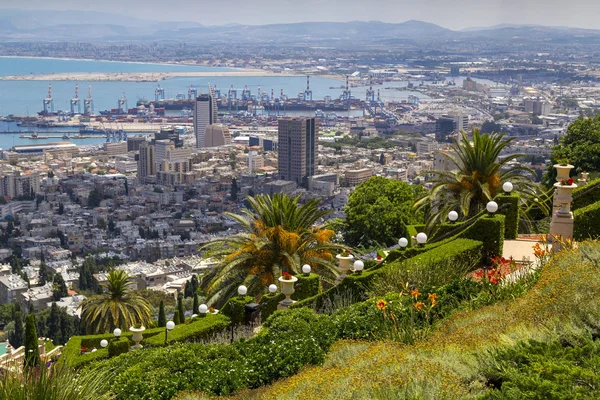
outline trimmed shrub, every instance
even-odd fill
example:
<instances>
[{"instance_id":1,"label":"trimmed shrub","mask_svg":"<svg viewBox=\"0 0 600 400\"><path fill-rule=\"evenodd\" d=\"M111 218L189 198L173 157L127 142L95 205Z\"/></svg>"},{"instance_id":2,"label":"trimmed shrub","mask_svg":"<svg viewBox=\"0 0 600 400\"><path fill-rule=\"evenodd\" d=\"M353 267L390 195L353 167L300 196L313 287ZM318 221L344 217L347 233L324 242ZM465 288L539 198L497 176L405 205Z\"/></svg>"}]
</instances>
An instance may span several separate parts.
<instances>
[{"instance_id":1,"label":"trimmed shrub","mask_svg":"<svg viewBox=\"0 0 600 400\"><path fill-rule=\"evenodd\" d=\"M499 206L498 211L501 214L505 216L505 230L504 239L516 239L518 235L519 219L519 204L520 198L515 192L508 195L501 194L496 196L495 200Z\"/></svg>"},{"instance_id":2,"label":"trimmed shrub","mask_svg":"<svg viewBox=\"0 0 600 400\"><path fill-rule=\"evenodd\" d=\"M291 296L292 300L302 300L316 295L321 292L321 280L319 275L314 273L309 274L311 275L306 276L302 274L295 275L298 279L294 286L295 292Z\"/></svg>"},{"instance_id":3,"label":"trimmed shrub","mask_svg":"<svg viewBox=\"0 0 600 400\"><path fill-rule=\"evenodd\" d=\"M573 199L571 206L572 210L576 210L582 208L600 201L600 178L590 182L586 185L574 189L572 193Z\"/></svg>"},{"instance_id":4,"label":"trimmed shrub","mask_svg":"<svg viewBox=\"0 0 600 400\"><path fill-rule=\"evenodd\" d=\"M574 211L574 239L579 241L589 239L596 239L600 237L600 201Z\"/></svg>"},{"instance_id":5,"label":"trimmed shrub","mask_svg":"<svg viewBox=\"0 0 600 400\"><path fill-rule=\"evenodd\" d=\"M81 366L91 362L100 360L108 357L108 349L100 347L100 340L105 339L110 342L115 339L113 334L103 334L99 335L75 336L70 338L67 344L62 350L61 362L65 362L68 366L75 367ZM209 313L206 317L193 319L184 324L177 325L168 335L168 343L183 342L193 342L207 339L211 336L226 329L230 325L230 320L225 316L221 314L213 315ZM144 330L142 343L145 347L160 346L164 345L165 337L165 327ZM89 351L96 347L97 351L84 354L80 354L83 346ZM131 339L132 333L123 331L121 338Z\"/></svg>"},{"instance_id":6,"label":"trimmed shrub","mask_svg":"<svg viewBox=\"0 0 600 400\"><path fill-rule=\"evenodd\" d=\"M109 341L108 350L108 357L115 357L121 354L129 352L130 346L130 341L124 337L119 337L121 338L111 340Z\"/></svg>"},{"instance_id":7,"label":"trimmed shrub","mask_svg":"<svg viewBox=\"0 0 600 400\"><path fill-rule=\"evenodd\" d=\"M284 299L285 295L279 292L275 292L277 293L271 294L271 293L263 295L258 303L261 305L261 320L266 321L268 317L272 315L277 309L278 303Z\"/></svg>"},{"instance_id":8,"label":"trimmed shrub","mask_svg":"<svg viewBox=\"0 0 600 400\"><path fill-rule=\"evenodd\" d=\"M224 315L230 318L232 324L236 325L241 324L246 322L246 312L245 308L246 304L252 303L254 300L254 298L250 296L234 296L227 301L223 306L220 311Z\"/></svg>"},{"instance_id":9,"label":"trimmed shrub","mask_svg":"<svg viewBox=\"0 0 600 400\"><path fill-rule=\"evenodd\" d=\"M312 307L320 310L335 301L335 297L343 294L350 297L349 301L353 302L362 301L372 281L383 270L379 268L361 272L363 274L350 274L338 285L318 295L293 304L290 308L308 307ZM410 259L415 262L422 260L430 264L440 262L451 263L478 257L482 254L483 248L482 242L466 239L456 239L431 249ZM403 260L387 264L386 268L402 268Z\"/></svg>"}]
</instances>

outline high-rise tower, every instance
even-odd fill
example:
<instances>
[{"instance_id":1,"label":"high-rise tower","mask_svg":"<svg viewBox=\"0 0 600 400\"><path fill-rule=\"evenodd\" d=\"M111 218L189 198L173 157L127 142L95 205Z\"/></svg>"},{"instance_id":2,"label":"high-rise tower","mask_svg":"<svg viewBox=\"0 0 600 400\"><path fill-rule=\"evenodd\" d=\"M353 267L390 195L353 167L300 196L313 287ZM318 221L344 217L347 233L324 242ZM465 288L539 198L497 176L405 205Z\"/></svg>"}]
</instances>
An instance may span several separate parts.
<instances>
[{"instance_id":1,"label":"high-rise tower","mask_svg":"<svg viewBox=\"0 0 600 400\"><path fill-rule=\"evenodd\" d=\"M278 141L279 145L278 156L278 171L280 179L295 181L298 185L307 186L306 178L315 175L316 167L317 138L316 133L315 118L284 118L279 120L278 127Z\"/></svg>"},{"instance_id":2,"label":"high-rise tower","mask_svg":"<svg viewBox=\"0 0 600 400\"><path fill-rule=\"evenodd\" d=\"M208 94L202 94L197 97L194 104L194 129L196 137L196 147L205 147L204 141L205 135L206 127L217 122L217 103L216 99L209 85Z\"/></svg>"}]
</instances>

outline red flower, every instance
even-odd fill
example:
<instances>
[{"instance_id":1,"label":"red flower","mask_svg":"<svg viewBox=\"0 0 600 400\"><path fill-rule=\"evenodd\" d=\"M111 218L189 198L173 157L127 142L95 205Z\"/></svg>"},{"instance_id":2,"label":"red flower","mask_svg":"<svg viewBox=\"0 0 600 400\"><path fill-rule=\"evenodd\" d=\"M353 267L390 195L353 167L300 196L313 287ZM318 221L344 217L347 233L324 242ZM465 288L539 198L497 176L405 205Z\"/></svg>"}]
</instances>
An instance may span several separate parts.
<instances>
[{"instance_id":1,"label":"red flower","mask_svg":"<svg viewBox=\"0 0 600 400\"><path fill-rule=\"evenodd\" d=\"M569 178L567 181L568 185L572 185L574 181L574 180L573 178Z\"/></svg>"},{"instance_id":2,"label":"red flower","mask_svg":"<svg viewBox=\"0 0 600 400\"><path fill-rule=\"evenodd\" d=\"M292 279L292 275L287 272L283 272L282 275L282 277L286 280L290 280Z\"/></svg>"},{"instance_id":3,"label":"red flower","mask_svg":"<svg viewBox=\"0 0 600 400\"><path fill-rule=\"evenodd\" d=\"M498 284L498 279L495 277L491 277L490 280L489 280L491 284L496 285Z\"/></svg>"},{"instance_id":4,"label":"red flower","mask_svg":"<svg viewBox=\"0 0 600 400\"><path fill-rule=\"evenodd\" d=\"M382 259L382 257L378 255L376 258L377 261L381 261Z\"/></svg>"}]
</instances>

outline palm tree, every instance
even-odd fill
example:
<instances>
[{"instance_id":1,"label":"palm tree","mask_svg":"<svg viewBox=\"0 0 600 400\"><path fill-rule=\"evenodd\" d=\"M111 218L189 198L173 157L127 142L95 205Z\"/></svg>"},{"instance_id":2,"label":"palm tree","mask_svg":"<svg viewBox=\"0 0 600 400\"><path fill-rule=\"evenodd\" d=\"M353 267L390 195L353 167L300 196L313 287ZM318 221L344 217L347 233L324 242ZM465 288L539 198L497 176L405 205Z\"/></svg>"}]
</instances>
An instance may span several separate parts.
<instances>
[{"instance_id":1,"label":"palm tree","mask_svg":"<svg viewBox=\"0 0 600 400\"><path fill-rule=\"evenodd\" d=\"M223 257L222 262L202 279L201 286L206 289L211 297L210 302L214 304L220 304L234 293L237 287L243 283L248 287L250 293L255 293L265 286L273 282L283 271L296 275L304 264L309 264L315 272L320 274L327 279L333 279L336 275L334 260L335 251L345 247L331 243L335 231L315 226L331 210L319 210L319 200L313 199L302 205L298 205L299 197L289 197L280 193L273 196L261 195L247 198L249 208L243 210L243 215L225 213L236 221L243 227L243 232L224 239L216 239L202 248L217 249L213 255Z\"/></svg>"},{"instance_id":2,"label":"palm tree","mask_svg":"<svg viewBox=\"0 0 600 400\"><path fill-rule=\"evenodd\" d=\"M504 138L504 134L482 134L474 128L472 144L463 131L460 141L453 139L450 152L440 152L455 169L451 171L431 171L426 173L433 175L431 190L417 200L414 207L428 209L428 228L444 220L448 212L452 210L459 212L464 217L471 216L483 210L486 204L502 191L503 182L510 181L514 186L514 191L521 195L521 200L526 209L530 207L534 198L542 198L543 194L533 180L535 173L530 169L516 164L515 160L525 155L523 154L513 154L500 158L501 153L515 138Z\"/></svg>"},{"instance_id":3,"label":"palm tree","mask_svg":"<svg viewBox=\"0 0 600 400\"><path fill-rule=\"evenodd\" d=\"M129 276L126 271L112 269L107 276L107 283L103 285L106 288L107 292L103 294L91 297L83 301L80 306L81 310L81 319L87 333L92 334L109 332L116 328L126 329L139 324L146 325L152 320L150 305L146 300L137 294L131 291L132 282L129 281Z\"/></svg>"}]
</instances>

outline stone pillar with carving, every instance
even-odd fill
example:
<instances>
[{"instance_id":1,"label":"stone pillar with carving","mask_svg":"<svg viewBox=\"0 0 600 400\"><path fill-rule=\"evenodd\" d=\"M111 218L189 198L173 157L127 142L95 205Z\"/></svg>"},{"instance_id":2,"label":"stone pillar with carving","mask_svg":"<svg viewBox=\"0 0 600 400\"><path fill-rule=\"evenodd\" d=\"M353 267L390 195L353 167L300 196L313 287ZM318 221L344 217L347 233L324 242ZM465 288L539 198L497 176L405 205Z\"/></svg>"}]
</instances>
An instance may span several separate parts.
<instances>
[{"instance_id":1,"label":"stone pillar with carving","mask_svg":"<svg viewBox=\"0 0 600 400\"><path fill-rule=\"evenodd\" d=\"M572 192L578 186L572 182L575 180L569 178L569 172L573 167L572 165L562 166L555 165L558 173L557 178L557 183L554 184L555 190L553 201L553 214L550 229L550 240L553 244L553 249L556 251L560 250L561 245L559 240L554 239L559 237L563 240L569 239L573 240L573 228L574 222L573 213L571 212Z\"/></svg>"}]
</instances>

